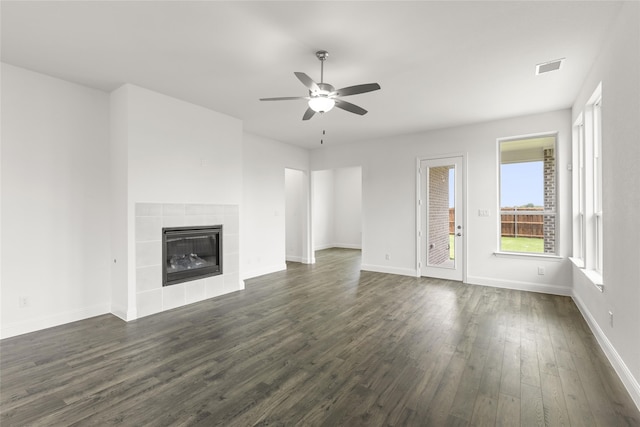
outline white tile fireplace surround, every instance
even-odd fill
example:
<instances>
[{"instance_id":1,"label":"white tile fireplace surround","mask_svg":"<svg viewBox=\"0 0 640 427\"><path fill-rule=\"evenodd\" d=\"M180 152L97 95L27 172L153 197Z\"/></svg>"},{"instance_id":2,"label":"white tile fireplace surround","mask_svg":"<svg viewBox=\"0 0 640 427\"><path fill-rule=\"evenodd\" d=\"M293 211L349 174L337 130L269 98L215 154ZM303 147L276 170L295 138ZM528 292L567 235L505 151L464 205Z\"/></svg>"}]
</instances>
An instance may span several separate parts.
<instances>
[{"instance_id":1,"label":"white tile fireplace surround","mask_svg":"<svg viewBox=\"0 0 640 427\"><path fill-rule=\"evenodd\" d=\"M192 204L136 203L135 208L136 307L138 318L235 291L244 289L244 283L240 280L239 267L239 209L237 205ZM198 226L209 226L223 224L223 274L164 287L162 285L162 244L161 235L163 227Z\"/></svg>"}]
</instances>

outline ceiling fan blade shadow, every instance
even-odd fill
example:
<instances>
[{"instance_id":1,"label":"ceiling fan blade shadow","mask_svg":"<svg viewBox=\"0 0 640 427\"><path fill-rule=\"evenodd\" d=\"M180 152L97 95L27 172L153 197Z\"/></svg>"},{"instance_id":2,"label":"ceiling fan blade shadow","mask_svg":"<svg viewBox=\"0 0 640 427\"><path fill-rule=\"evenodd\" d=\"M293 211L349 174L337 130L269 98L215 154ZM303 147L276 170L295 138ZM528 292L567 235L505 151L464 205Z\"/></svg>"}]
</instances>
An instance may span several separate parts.
<instances>
[{"instance_id":1,"label":"ceiling fan blade shadow","mask_svg":"<svg viewBox=\"0 0 640 427\"><path fill-rule=\"evenodd\" d=\"M380 85L377 83L369 83L367 84L356 85L339 89L329 94L329 97L338 96L347 96L369 92L381 89Z\"/></svg>"},{"instance_id":2,"label":"ceiling fan blade shadow","mask_svg":"<svg viewBox=\"0 0 640 427\"><path fill-rule=\"evenodd\" d=\"M321 90L320 89L316 82L312 79L306 74L302 72L293 72L296 76L309 90L313 92L317 92Z\"/></svg>"},{"instance_id":3,"label":"ceiling fan blade shadow","mask_svg":"<svg viewBox=\"0 0 640 427\"><path fill-rule=\"evenodd\" d=\"M367 113L367 110L364 109L356 105L340 99L335 99L335 106L349 112L356 114L363 115Z\"/></svg>"},{"instance_id":4,"label":"ceiling fan blade shadow","mask_svg":"<svg viewBox=\"0 0 640 427\"><path fill-rule=\"evenodd\" d=\"M271 98L261 98L258 100L263 101L273 101L288 100L309 99L309 97L275 97Z\"/></svg>"},{"instance_id":5,"label":"ceiling fan blade shadow","mask_svg":"<svg viewBox=\"0 0 640 427\"><path fill-rule=\"evenodd\" d=\"M303 116L302 120L308 120L313 117L313 116L315 113L315 111L309 107L305 112Z\"/></svg>"}]
</instances>

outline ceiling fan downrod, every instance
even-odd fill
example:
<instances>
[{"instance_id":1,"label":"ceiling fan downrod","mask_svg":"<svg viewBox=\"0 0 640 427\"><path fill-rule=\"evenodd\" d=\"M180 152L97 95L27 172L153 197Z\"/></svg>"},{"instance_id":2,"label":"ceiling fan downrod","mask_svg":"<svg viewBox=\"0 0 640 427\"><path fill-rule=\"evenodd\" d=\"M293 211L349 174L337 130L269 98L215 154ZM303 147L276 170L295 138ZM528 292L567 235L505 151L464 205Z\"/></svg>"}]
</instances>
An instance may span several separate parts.
<instances>
[{"instance_id":1,"label":"ceiling fan downrod","mask_svg":"<svg viewBox=\"0 0 640 427\"><path fill-rule=\"evenodd\" d=\"M317 59L318 58L321 62L321 76L320 83L323 83L323 69L324 61L328 58L329 54L327 51L323 50L320 50L316 52Z\"/></svg>"}]
</instances>

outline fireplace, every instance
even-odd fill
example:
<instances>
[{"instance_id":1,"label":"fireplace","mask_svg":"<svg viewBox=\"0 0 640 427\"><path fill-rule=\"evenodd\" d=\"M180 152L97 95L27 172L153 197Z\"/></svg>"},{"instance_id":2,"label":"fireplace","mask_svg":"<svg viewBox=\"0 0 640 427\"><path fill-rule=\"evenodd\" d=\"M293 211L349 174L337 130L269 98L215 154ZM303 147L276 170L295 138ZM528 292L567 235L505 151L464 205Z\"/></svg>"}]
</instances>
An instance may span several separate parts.
<instances>
[{"instance_id":1,"label":"fireplace","mask_svg":"<svg viewBox=\"0 0 640 427\"><path fill-rule=\"evenodd\" d=\"M222 225L209 226L163 228L162 233L163 286L167 286L211 276L222 274Z\"/></svg>"}]
</instances>

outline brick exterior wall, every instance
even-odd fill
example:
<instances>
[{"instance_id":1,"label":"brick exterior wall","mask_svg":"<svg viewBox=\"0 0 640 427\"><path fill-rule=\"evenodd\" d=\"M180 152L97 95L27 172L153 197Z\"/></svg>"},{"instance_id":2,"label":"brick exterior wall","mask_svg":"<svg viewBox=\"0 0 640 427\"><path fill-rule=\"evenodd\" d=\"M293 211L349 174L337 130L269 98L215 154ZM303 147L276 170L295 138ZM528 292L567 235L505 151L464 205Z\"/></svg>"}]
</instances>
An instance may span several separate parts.
<instances>
[{"instance_id":1,"label":"brick exterior wall","mask_svg":"<svg viewBox=\"0 0 640 427\"><path fill-rule=\"evenodd\" d=\"M449 166L437 167L429 168L429 216L428 221L429 227L429 231L428 265L438 265L443 263L449 259Z\"/></svg>"},{"instance_id":2,"label":"brick exterior wall","mask_svg":"<svg viewBox=\"0 0 640 427\"><path fill-rule=\"evenodd\" d=\"M545 212L556 212L556 174L555 149L544 149L544 208ZM555 215L544 215L543 225L544 241L544 253L555 254L555 228L556 219Z\"/></svg>"}]
</instances>

